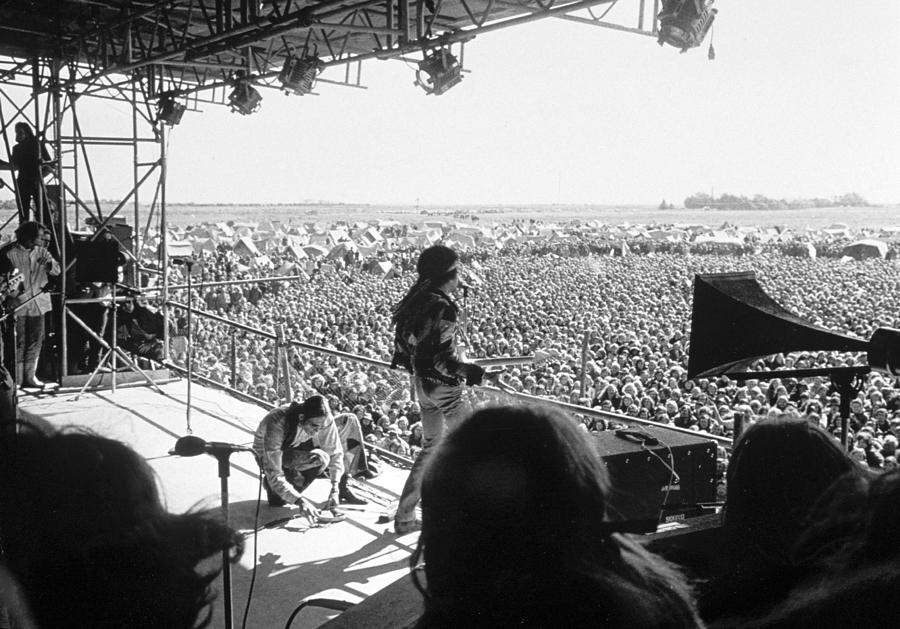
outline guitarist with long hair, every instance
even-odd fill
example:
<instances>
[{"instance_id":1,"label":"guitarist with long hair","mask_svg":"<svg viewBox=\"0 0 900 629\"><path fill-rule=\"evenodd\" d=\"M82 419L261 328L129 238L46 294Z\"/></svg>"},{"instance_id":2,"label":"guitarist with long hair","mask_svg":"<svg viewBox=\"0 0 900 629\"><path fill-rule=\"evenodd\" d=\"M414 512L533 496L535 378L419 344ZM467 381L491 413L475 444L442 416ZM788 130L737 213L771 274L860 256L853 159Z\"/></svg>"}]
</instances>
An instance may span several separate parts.
<instances>
[{"instance_id":1,"label":"guitarist with long hair","mask_svg":"<svg viewBox=\"0 0 900 629\"><path fill-rule=\"evenodd\" d=\"M395 532L403 534L420 529L422 524L415 517L415 509L420 497L421 478L425 461L440 440L444 432L455 427L470 411L462 397L463 385L474 386L482 382L485 370L477 364L465 362L458 353L456 333L459 308L450 296L459 288L458 253L443 245L434 245L421 252L417 262L418 280L394 309L395 347L392 367L400 366L412 373L420 409L423 432L423 447L415 461L402 491L394 521Z\"/></svg>"}]
</instances>

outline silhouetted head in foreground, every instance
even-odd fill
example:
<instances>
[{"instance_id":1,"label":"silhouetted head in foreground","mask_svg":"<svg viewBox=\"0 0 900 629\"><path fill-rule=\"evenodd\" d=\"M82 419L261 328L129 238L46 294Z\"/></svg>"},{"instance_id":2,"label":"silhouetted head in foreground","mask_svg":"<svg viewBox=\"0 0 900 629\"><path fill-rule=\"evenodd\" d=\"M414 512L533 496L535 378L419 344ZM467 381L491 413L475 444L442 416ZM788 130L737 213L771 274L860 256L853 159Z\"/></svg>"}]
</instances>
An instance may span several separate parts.
<instances>
[{"instance_id":1,"label":"silhouetted head in foreground","mask_svg":"<svg viewBox=\"0 0 900 629\"><path fill-rule=\"evenodd\" d=\"M170 514L162 504L153 471L137 453L118 441L83 432L65 432L47 436L30 430L0 443L0 530L5 565L17 582L39 628L123 628L174 629L208 625L212 595L210 584L219 571L197 572L199 562L227 549L237 559L243 546L235 531L204 513Z\"/></svg>"},{"instance_id":2,"label":"silhouetted head in foreground","mask_svg":"<svg viewBox=\"0 0 900 629\"><path fill-rule=\"evenodd\" d=\"M606 500L609 484L605 467L590 438L571 419L546 408L500 407L480 410L447 436L429 463L423 483L423 524L419 550L424 559L426 610L419 627L580 627L584 626L691 627L698 625L689 590L680 572L626 536L609 532L613 528L606 518Z\"/></svg>"}]
</instances>

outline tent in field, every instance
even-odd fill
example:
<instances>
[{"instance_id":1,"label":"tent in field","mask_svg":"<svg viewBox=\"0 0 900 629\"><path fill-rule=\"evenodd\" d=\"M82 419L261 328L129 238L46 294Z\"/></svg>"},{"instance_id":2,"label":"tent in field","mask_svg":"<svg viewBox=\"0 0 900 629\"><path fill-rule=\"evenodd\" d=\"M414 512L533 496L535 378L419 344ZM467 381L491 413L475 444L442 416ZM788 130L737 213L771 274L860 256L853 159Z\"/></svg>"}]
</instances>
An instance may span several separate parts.
<instances>
[{"instance_id":1,"label":"tent in field","mask_svg":"<svg viewBox=\"0 0 900 629\"><path fill-rule=\"evenodd\" d=\"M188 258L193 257L194 249L191 242L187 240L177 240L167 239L166 244L166 248L169 259L179 257L183 257Z\"/></svg>"},{"instance_id":2,"label":"tent in field","mask_svg":"<svg viewBox=\"0 0 900 629\"><path fill-rule=\"evenodd\" d=\"M357 252L358 248L356 244L351 241L345 241L339 243L331 249L327 255L327 260L334 260L345 257L349 253Z\"/></svg>"},{"instance_id":3,"label":"tent in field","mask_svg":"<svg viewBox=\"0 0 900 629\"><path fill-rule=\"evenodd\" d=\"M470 235L459 232L455 232L449 236L446 241L449 246L457 245L463 248L475 247L475 239Z\"/></svg>"},{"instance_id":4,"label":"tent in field","mask_svg":"<svg viewBox=\"0 0 900 629\"><path fill-rule=\"evenodd\" d=\"M884 259L888 251L888 246L885 242L874 239L864 239L852 243L846 246L842 252L844 256L850 257L856 260L861 260L871 258L879 258Z\"/></svg>"},{"instance_id":5,"label":"tent in field","mask_svg":"<svg viewBox=\"0 0 900 629\"><path fill-rule=\"evenodd\" d=\"M198 254L203 252L215 254L216 250L216 246L215 242L211 239L197 239L192 242L193 250Z\"/></svg>"},{"instance_id":6,"label":"tent in field","mask_svg":"<svg viewBox=\"0 0 900 629\"><path fill-rule=\"evenodd\" d=\"M298 261L309 257L302 247L294 244L290 244L284 248L283 253L284 256Z\"/></svg>"},{"instance_id":7,"label":"tent in field","mask_svg":"<svg viewBox=\"0 0 900 629\"><path fill-rule=\"evenodd\" d=\"M358 243L362 245L372 245L384 240L379 231L375 228L367 225L363 228L353 231L353 239Z\"/></svg>"},{"instance_id":8,"label":"tent in field","mask_svg":"<svg viewBox=\"0 0 900 629\"><path fill-rule=\"evenodd\" d=\"M371 273L383 279L388 279L399 276L392 263L385 261L375 261L367 266L367 270Z\"/></svg>"},{"instance_id":9,"label":"tent in field","mask_svg":"<svg viewBox=\"0 0 900 629\"><path fill-rule=\"evenodd\" d=\"M238 239L233 248L236 255L254 258L260 255L260 253L253 241L247 236L243 236Z\"/></svg>"},{"instance_id":10,"label":"tent in field","mask_svg":"<svg viewBox=\"0 0 900 629\"><path fill-rule=\"evenodd\" d=\"M319 244L310 244L302 247L302 249L306 254L310 258L314 258L326 256L329 252L329 249Z\"/></svg>"},{"instance_id":11,"label":"tent in field","mask_svg":"<svg viewBox=\"0 0 900 629\"><path fill-rule=\"evenodd\" d=\"M372 246L367 246L359 245L358 248L360 255L364 258L368 258L374 256L382 246L378 245Z\"/></svg>"}]
</instances>

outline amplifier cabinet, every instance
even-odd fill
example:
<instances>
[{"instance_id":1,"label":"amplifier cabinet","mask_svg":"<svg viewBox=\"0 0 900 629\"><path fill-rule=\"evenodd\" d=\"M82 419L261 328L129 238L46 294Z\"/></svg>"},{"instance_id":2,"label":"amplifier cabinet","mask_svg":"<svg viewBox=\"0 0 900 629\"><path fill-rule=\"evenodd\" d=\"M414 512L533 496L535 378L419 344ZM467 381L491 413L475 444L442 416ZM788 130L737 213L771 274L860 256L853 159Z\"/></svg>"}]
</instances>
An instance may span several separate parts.
<instances>
[{"instance_id":1,"label":"amplifier cabinet","mask_svg":"<svg viewBox=\"0 0 900 629\"><path fill-rule=\"evenodd\" d=\"M683 518L685 514L696 512L698 502L715 502L716 442L699 434L695 436L655 427L642 426L633 430L655 437L657 444L643 444L626 437L618 436L615 431L604 431L596 434L596 444L609 472L612 487L608 509L611 519L657 519L661 521ZM669 467L674 467L674 475Z\"/></svg>"}]
</instances>

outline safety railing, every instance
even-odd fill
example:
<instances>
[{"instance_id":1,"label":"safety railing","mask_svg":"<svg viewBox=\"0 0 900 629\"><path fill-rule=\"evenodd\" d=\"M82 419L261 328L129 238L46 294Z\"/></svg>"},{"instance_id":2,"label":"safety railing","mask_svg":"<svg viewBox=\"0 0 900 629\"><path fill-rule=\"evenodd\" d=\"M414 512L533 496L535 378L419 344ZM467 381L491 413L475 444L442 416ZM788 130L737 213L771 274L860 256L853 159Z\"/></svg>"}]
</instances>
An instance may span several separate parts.
<instances>
[{"instance_id":1,"label":"safety railing","mask_svg":"<svg viewBox=\"0 0 900 629\"><path fill-rule=\"evenodd\" d=\"M266 408L271 408L292 398L319 393L337 399L339 410L349 411L360 405L376 405L386 414L395 401L398 408L413 399L408 373L400 370L392 370L386 361L292 339L280 338L276 332L264 330L209 311L191 308L197 328L192 335L203 339L202 344L195 341L194 370L197 381L228 391L237 396ZM652 426L710 440L730 450L731 437L703 434L666 424L515 391L505 385L487 383L470 389L473 405L479 406L491 403L549 405L577 417L601 419L610 426ZM246 351L246 346L255 347L255 360L265 356L273 386L260 388L259 384L241 376L241 369L247 374L247 366L239 356ZM214 349L224 344L228 348L227 367L210 370L203 363ZM476 361L485 366L531 363L534 357L500 357ZM378 448L388 458L409 464L410 459ZM188 309L186 304L169 300L170 307Z\"/></svg>"}]
</instances>

